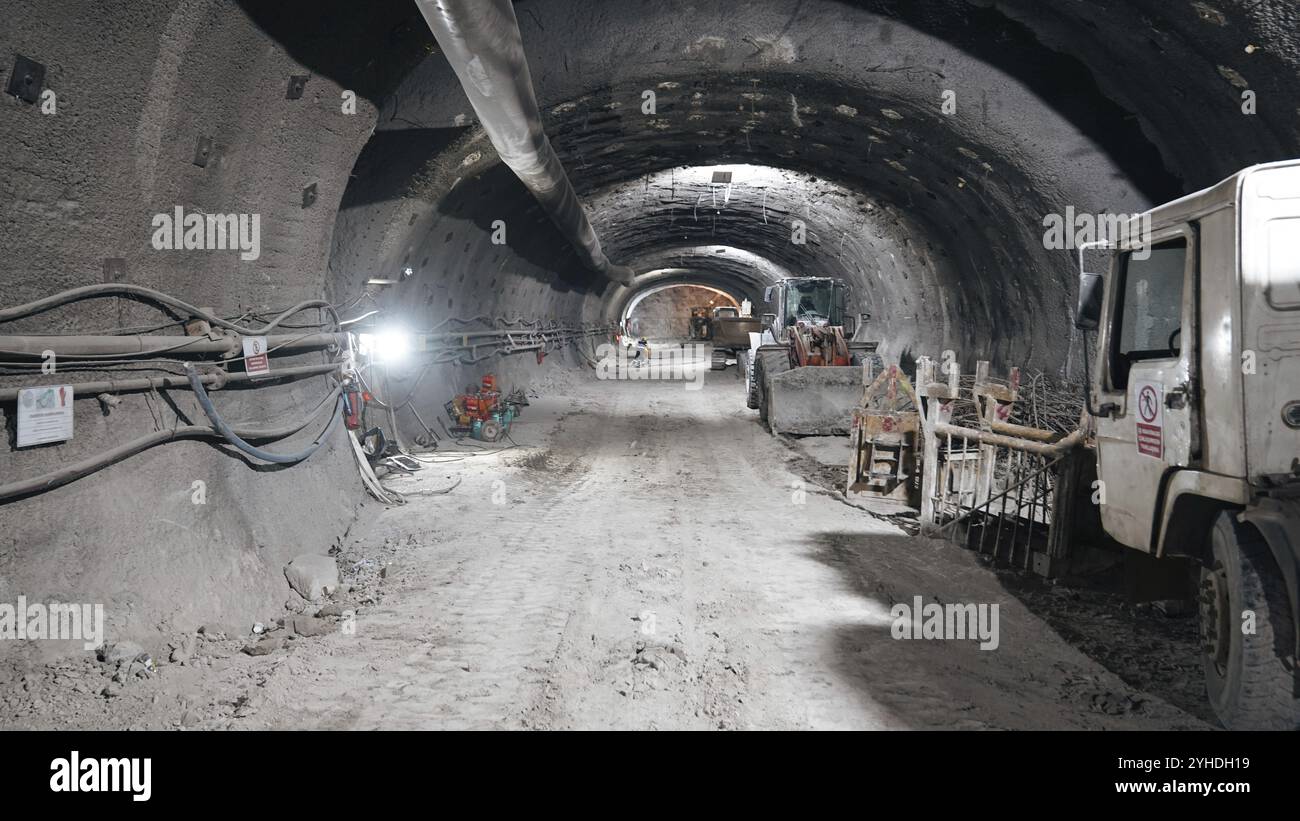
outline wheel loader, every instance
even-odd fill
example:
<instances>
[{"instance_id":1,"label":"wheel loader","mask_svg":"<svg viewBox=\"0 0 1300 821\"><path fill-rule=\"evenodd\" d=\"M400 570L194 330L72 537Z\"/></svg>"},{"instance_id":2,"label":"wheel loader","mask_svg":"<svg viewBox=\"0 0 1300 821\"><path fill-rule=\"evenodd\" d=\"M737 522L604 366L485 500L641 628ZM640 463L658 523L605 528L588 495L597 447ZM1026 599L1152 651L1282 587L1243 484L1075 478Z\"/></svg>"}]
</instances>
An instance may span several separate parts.
<instances>
[{"instance_id":1,"label":"wheel loader","mask_svg":"<svg viewBox=\"0 0 1300 821\"><path fill-rule=\"evenodd\" d=\"M747 406L759 410L760 418L774 434L831 435L847 433L863 390L862 363L870 358L877 372L884 366L876 352L878 343L855 341L856 320L845 314L849 288L843 280L825 277L785 278L765 290L764 301L774 310L762 316L762 333L751 333L750 351L743 353L741 365L747 375Z\"/></svg>"},{"instance_id":2,"label":"wheel loader","mask_svg":"<svg viewBox=\"0 0 1300 821\"><path fill-rule=\"evenodd\" d=\"M1300 631L1300 340L1300 159L1251 167L1208 189L1161 206L1133 220L1150 229L1115 242L1090 244L1091 253L1105 261L1085 263L1081 247L1077 328L1097 331L1088 384L1087 415L1094 432L1098 479L1094 495L1105 531L1122 545L1158 558L1157 566L1189 570L1198 592L1203 667L1210 702L1225 726L1235 729L1300 727L1296 664Z\"/></svg>"}]
</instances>

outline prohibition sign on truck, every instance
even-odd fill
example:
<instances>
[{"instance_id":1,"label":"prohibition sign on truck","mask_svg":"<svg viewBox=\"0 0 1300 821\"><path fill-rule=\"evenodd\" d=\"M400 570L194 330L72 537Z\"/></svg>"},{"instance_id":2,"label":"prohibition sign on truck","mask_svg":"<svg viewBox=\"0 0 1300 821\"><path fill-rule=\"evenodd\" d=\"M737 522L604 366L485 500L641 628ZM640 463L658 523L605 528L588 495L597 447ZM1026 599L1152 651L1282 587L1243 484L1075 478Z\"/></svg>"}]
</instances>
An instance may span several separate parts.
<instances>
[{"instance_id":1,"label":"prohibition sign on truck","mask_svg":"<svg viewBox=\"0 0 1300 821\"><path fill-rule=\"evenodd\" d=\"M1163 387L1160 383L1143 381L1136 384L1136 401L1138 417L1136 421L1136 443L1138 452L1145 455L1161 458L1163 454L1163 422L1162 413L1163 403L1162 399Z\"/></svg>"}]
</instances>

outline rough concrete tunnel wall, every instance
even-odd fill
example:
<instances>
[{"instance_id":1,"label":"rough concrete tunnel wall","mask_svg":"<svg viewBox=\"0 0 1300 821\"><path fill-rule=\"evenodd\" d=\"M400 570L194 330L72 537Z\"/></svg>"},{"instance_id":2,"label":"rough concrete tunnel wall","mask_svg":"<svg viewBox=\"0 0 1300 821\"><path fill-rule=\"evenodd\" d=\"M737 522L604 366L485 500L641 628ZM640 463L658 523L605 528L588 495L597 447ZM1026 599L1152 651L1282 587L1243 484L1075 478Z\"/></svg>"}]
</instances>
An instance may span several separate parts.
<instances>
[{"instance_id":1,"label":"rough concrete tunnel wall","mask_svg":"<svg viewBox=\"0 0 1300 821\"><path fill-rule=\"evenodd\" d=\"M341 86L325 76L311 76L300 99L285 99L291 75L313 75L272 36L229 2L184 1L119 4L21 2L8 12L0 43L6 62L17 53L46 64L45 88L55 92L56 112L0 96L0 199L0 272L6 308L76 286L115 281L150 286L230 317L322 296L334 220L352 165L374 125L375 107L362 97L354 117L341 113ZM173 629L185 629L275 614L287 591L280 568L295 552L326 552L352 520L361 495L348 448L337 439L304 465L289 469L257 466L201 441L161 446L71 485L0 507L0 597L104 603L110 637L159 640ZM1 472L6 481L41 474L140 435L202 416L189 391L129 395L108 413L93 398L75 402L75 438L66 444L16 451L13 406L2 408L7 437ZM238 251L157 251L151 244L154 215L187 212L260 215L260 256L244 261ZM112 328L167 323L172 317L135 300L94 299L4 326L4 333L94 332ZM214 401L227 418L257 426L300 416L328 389L323 378L255 390L215 392ZM316 435L311 429L277 447L298 450ZM65 381L89 381L99 373L67 372ZM304 206L303 190L313 185L316 201ZM10 376L0 382L12 387L32 380ZM276 367L319 358L275 360Z\"/></svg>"}]
</instances>

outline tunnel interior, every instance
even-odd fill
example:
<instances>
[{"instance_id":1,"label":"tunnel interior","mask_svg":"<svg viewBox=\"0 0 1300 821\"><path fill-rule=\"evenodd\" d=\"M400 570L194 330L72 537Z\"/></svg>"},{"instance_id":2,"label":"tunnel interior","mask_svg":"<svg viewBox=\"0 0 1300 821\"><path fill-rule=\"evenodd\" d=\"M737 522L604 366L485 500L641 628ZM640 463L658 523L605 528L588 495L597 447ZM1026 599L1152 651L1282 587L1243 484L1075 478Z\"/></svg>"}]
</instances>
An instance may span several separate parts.
<instances>
[{"instance_id":1,"label":"tunnel interior","mask_svg":"<svg viewBox=\"0 0 1300 821\"><path fill-rule=\"evenodd\" d=\"M693 310L702 309L711 316L714 308L727 307L739 310L742 303L726 291L705 285L671 283L641 290L627 303L620 326L626 329L629 336L668 340L684 340L692 337L690 322Z\"/></svg>"},{"instance_id":2,"label":"tunnel interior","mask_svg":"<svg viewBox=\"0 0 1300 821\"><path fill-rule=\"evenodd\" d=\"M745 17L751 34L727 36L716 9L609 3L588 21L562 4L522 4L518 14L546 127L610 256L635 268L647 285L671 267L691 267L732 288L760 288L783 276L822 275L846 278L869 322L862 332L892 358L954 350L961 361L1036 367L1062 378L1078 379L1077 334L1061 331L1059 319L1072 311L1075 263L1070 254L1045 248L1042 217L1072 206L1080 212L1135 213L1218 180L1245 164L1283 155L1297 133L1284 34L1295 10L1265 3L1239 18L1193 4L999 4L870 3L754 4ZM596 281L578 265L534 202L502 166L472 119L446 61L433 53L420 62L381 105L379 129L364 151L340 213L331 264L342 289L353 287L360 259L390 273L411 265L447 294L413 301L433 308L543 298L551 311L593 321L616 320L627 298L624 287ZM1159 71L1121 71L1116 66L1155 65L1177 59L1185 68L1170 89L1156 81ZM1243 89L1273 101L1249 117L1241 115ZM488 247L494 223L506 226L508 246ZM366 176L371 153L382 158L383 178ZM486 289L459 297L455 288Z\"/></svg>"},{"instance_id":3,"label":"tunnel interior","mask_svg":"<svg viewBox=\"0 0 1300 821\"><path fill-rule=\"evenodd\" d=\"M7 93L0 107L0 283L7 308L75 287L121 283L156 289L229 318L264 322L296 302L321 299L369 334L388 328L463 336L486 331L591 333L507 356L488 351L395 366L373 376L366 393L397 408L371 417L406 447L435 433L428 417L490 372L509 389L545 391L590 367L596 341L615 333L685 339L690 307L749 304L763 314L765 289L786 277L827 276L847 282L857 339L876 343L884 360L911 366L920 355L1034 370L1063 385L1082 385L1085 337L1073 327L1078 272L1075 251L1045 241L1044 218L1059 214L1133 214L1216 183L1248 165L1296 156L1300 139L1300 7L1288 0L1243 3L1154 0L752 0L740 17L731 3L519 0L514 5L545 130L609 259L637 273L626 285L587 268L543 208L498 154L414 2L144 0L125 9L60 0L12 0L0 38L0 86L10 82L19 56L40 62L58 108ZM112 633L157 642L183 624L220 623L283 598L282 566L297 553L329 551L366 505L349 445L329 444L303 468L268 467L208 441L181 441L153 448L69 484L0 501L0 600L20 592L113 602ZM125 439L202 421L202 412L184 388L76 403L75 437L64 445L19 449L14 408L2 406L8 440L0 483L62 469ZM185 312L119 295L82 300L0 325L3 334L185 333ZM261 215L257 254L157 248L154 217L178 210ZM263 422L298 415L335 387L323 376L271 388L213 391L229 417ZM125 369L83 361L66 380L122 379ZM0 389L31 384L32 362L0 364ZM289 330L335 329L324 314L301 314ZM285 448L310 444L314 428L287 438ZM285 359L286 368L320 362L315 353Z\"/></svg>"}]
</instances>

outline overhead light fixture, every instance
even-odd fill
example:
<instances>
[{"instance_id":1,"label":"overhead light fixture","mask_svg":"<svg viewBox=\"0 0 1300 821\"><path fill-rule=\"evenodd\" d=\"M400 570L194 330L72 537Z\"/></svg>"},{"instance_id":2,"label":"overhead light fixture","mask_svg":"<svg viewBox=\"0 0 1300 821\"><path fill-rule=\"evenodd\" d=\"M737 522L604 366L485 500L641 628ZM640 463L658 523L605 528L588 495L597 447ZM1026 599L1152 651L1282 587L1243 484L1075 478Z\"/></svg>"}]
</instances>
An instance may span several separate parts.
<instances>
[{"instance_id":1,"label":"overhead light fixture","mask_svg":"<svg viewBox=\"0 0 1300 821\"><path fill-rule=\"evenodd\" d=\"M379 277L372 277L367 280L367 285L388 286L394 285L410 278L414 275L414 269L408 266L403 268L398 279L394 279Z\"/></svg>"}]
</instances>

